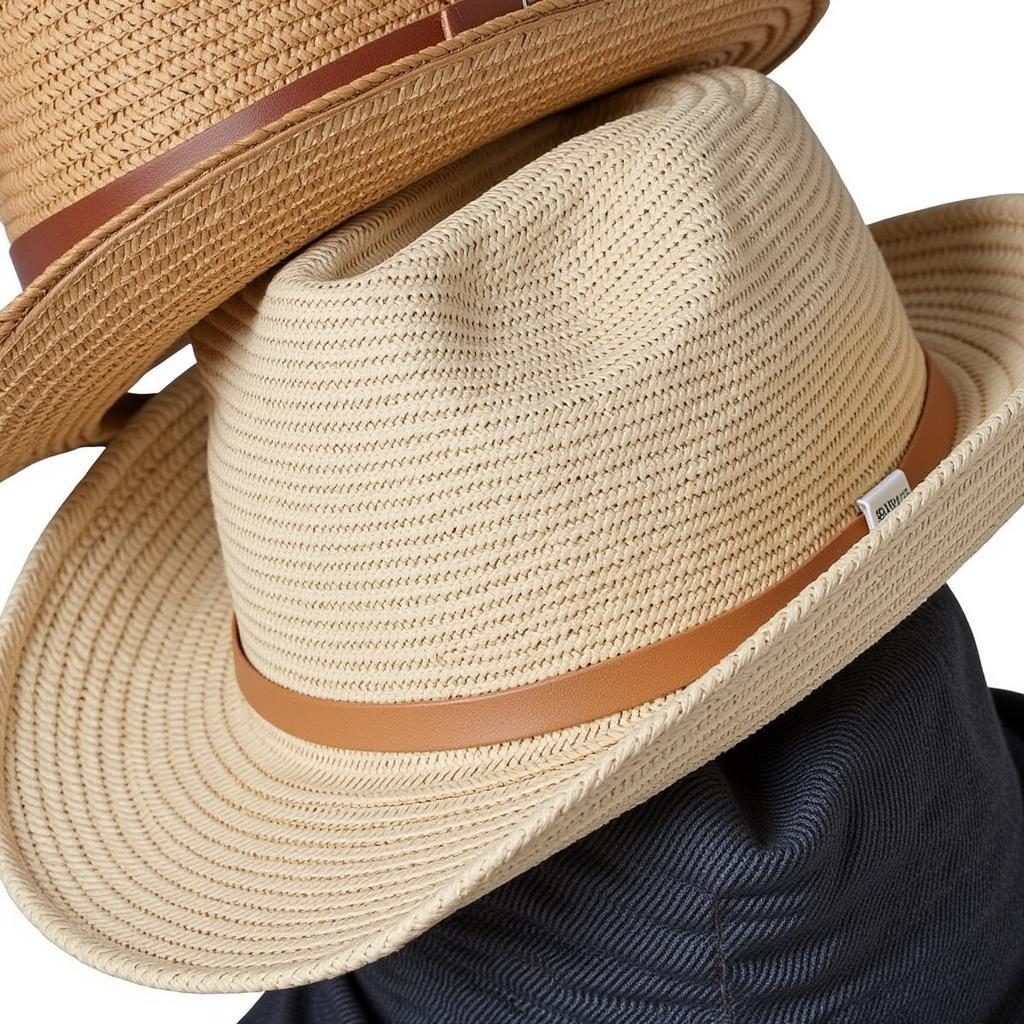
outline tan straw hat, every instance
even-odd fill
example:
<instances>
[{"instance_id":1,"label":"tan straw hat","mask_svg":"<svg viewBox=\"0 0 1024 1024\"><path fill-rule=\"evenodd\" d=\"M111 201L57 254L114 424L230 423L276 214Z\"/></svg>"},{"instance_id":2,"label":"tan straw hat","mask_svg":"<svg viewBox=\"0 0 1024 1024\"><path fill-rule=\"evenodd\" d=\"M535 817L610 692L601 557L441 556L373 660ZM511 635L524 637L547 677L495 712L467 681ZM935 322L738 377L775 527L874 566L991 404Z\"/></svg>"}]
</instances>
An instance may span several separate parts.
<instances>
[{"instance_id":1,"label":"tan straw hat","mask_svg":"<svg viewBox=\"0 0 1024 1024\"><path fill-rule=\"evenodd\" d=\"M149 403L115 440L41 538L2 619L0 867L14 899L46 934L84 961L138 982L187 990L259 990L327 978L389 953L439 919L589 832L741 740L835 673L931 594L1021 503L1024 492L1024 196L966 202L866 228L817 140L785 93L757 72L727 69L658 80L520 130L355 218L219 308L193 331L201 367Z\"/></svg>"},{"instance_id":2,"label":"tan straw hat","mask_svg":"<svg viewBox=\"0 0 1024 1024\"><path fill-rule=\"evenodd\" d=\"M140 400L118 398L175 345L180 334L245 284L326 230L475 147L559 109L668 68L733 63L767 70L797 46L823 12L828 0L369 0L55 0L45 3L17 0L0 5L0 211L25 291L0 314L0 479L39 457L111 436Z\"/></svg>"}]
</instances>

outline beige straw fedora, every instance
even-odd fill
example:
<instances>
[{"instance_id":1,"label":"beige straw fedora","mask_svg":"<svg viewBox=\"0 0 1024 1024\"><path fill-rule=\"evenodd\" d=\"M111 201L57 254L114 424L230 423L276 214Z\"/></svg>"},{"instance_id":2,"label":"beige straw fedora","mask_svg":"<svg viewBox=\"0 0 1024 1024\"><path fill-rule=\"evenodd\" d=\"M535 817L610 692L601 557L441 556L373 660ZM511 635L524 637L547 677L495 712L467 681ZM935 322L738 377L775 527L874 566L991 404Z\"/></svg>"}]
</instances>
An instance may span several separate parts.
<instances>
[{"instance_id":1,"label":"beige straw fedora","mask_svg":"<svg viewBox=\"0 0 1024 1024\"><path fill-rule=\"evenodd\" d=\"M257 990L325 979L387 954L449 913L564 847L744 738L824 681L919 605L1024 499L1024 196L968 201L866 228L820 145L786 94L756 71L722 69L650 82L518 131L356 217L220 307L192 331L200 365L140 410L47 529L16 586L0 627L1 869L13 898L47 935L84 961L136 982L187 990Z\"/></svg>"},{"instance_id":2,"label":"beige straw fedora","mask_svg":"<svg viewBox=\"0 0 1024 1024\"><path fill-rule=\"evenodd\" d=\"M0 209L24 291L0 315L0 479L43 455L106 439L140 403L120 396L177 343L180 333L245 284L341 220L488 141L551 112L668 68L733 63L767 70L796 47L823 12L827 0L322 0L55 0L46 4L21 0L0 6Z\"/></svg>"}]
</instances>

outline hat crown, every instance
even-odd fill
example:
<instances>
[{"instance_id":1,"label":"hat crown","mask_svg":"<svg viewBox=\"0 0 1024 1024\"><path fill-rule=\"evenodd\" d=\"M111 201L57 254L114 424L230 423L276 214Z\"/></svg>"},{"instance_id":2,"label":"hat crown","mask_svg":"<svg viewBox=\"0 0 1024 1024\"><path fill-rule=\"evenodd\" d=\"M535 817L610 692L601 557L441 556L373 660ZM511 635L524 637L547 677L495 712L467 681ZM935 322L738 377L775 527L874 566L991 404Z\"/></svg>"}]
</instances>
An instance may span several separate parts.
<instances>
[{"instance_id":1,"label":"hat crown","mask_svg":"<svg viewBox=\"0 0 1024 1024\"><path fill-rule=\"evenodd\" d=\"M925 389L925 362L879 252L825 153L785 92L757 73L730 69L661 80L548 119L467 158L355 219L219 309L194 332L211 400L209 458L212 493L231 593L246 654L263 675L300 692L346 700L423 700L499 691L590 665L683 631L755 596L817 552L852 519L854 501L896 466L915 428Z\"/></svg>"},{"instance_id":2,"label":"hat crown","mask_svg":"<svg viewBox=\"0 0 1024 1024\"><path fill-rule=\"evenodd\" d=\"M62 0L44 4L18 0L0 6L0 215L12 240L49 216L273 92L374 39L441 9L443 0L235 0L229 3L186 0L110 0L101 4Z\"/></svg>"}]
</instances>

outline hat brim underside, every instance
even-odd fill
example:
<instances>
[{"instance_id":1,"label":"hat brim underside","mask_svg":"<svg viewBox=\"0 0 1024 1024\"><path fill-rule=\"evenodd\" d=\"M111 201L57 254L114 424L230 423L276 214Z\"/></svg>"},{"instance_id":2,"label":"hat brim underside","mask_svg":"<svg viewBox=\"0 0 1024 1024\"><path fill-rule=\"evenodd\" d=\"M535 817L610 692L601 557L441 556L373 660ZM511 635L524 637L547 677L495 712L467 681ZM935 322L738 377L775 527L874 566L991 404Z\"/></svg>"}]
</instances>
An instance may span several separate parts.
<instances>
[{"instance_id":1,"label":"hat brim underside","mask_svg":"<svg viewBox=\"0 0 1024 1024\"><path fill-rule=\"evenodd\" d=\"M623 714L532 740L446 753L370 754L327 749L292 739L259 720L238 693L231 662L230 607L206 482L204 402L198 377L188 374L147 406L111 446L45 532L15 589L0 627L3 793L0 802L0 869L14 900L49 937L83 961L133 981L185 991L245 991L292 986L332 977L388 953L459 907L563 848L738 742L818 686L923 602L1024 500L1024 196L961 203L888 221L874 228L917 333L948 377L960 404L959 445L899 510L705 677L669 696Z\"/></svg>"},{"instance_id":2,"label":"hat brim underside","mask_svg":"<svg viewBox=\"0 0 1024 1024\"><path fill-rule=\"evenodd\" d=\"M720 0L689 3L665 0L538 0L533 4L366 77L312 103L172 181L75 245L0 313L0 480L39 458L86 443L97 443L120 428L127 407L113 407L122 394L173 347L181 333L250 281L331 227L476 147L550 113L669 68L733 64L767 71L797 47L823 13L827 0Z\"/></svg>"}]
</instances>

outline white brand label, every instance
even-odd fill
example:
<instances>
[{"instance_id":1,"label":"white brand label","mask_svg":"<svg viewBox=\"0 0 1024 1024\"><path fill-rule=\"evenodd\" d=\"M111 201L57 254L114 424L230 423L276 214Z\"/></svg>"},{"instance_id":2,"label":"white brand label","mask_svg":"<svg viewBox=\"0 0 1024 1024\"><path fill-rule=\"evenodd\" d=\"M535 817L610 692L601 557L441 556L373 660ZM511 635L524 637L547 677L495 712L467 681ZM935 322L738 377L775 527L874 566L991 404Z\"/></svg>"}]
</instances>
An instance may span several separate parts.
<instances>
[{"instance_id":1,"label":"white brand label","mask_svg":"<svg viewBox=\"0 0 1024 1024\"><path fill-rule=\"evenodd\" d=\"M897 469L856 502L857 507L864 515L870 530L878 529L884 520L896 510L911 494L909 483L903 471Z\"/></svg>"}]
</instances>

